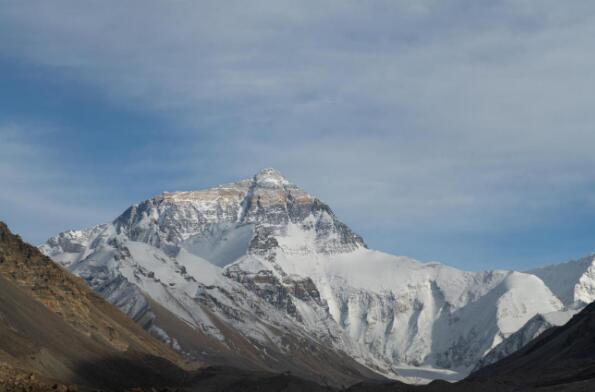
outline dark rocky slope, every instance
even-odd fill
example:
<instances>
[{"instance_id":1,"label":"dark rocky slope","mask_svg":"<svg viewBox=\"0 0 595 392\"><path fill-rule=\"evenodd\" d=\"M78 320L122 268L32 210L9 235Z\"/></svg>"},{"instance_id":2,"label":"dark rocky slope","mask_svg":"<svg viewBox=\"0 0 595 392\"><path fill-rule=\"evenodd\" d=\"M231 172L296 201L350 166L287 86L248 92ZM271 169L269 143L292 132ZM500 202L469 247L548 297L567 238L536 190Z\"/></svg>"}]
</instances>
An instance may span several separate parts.
<instances>
[{"instance_id":1,"label":"dark rocky slope","mask_svg":"<svg viewBox=\"0 0 595 392\"><path fill-rule=\"evenodd\" d=\"M75 384L109 388L144 386L165 386L179 384L188 377L182 367L186 365L180 357L165 345L155 339L118 310L91 291L83 281L67 272L9 231L5 224L0 222L0 365L3 388L9 388L9 384L27 383L31 385L48 383L63 384Z\"/></svg>"},{"instance_id":2,"label":"dark rocky slope","mask_svg":"<svg viewBox=\"0 0 595 392\"><path fill-rule=\"evenodd\" d=\"M379 384L361 383L348 389L353 392L381 392L386 391L421 392L429 391L436 392L511 392L515 391L566 392L595 392L595 303L592 303L575 316L564 326L551 328L515 353L472 374L464 380L454 384L438 381L426 386L417 387L396 382Z\"/></svg>"},{"instance_id":3,"label":"dark rocky slope","mask_svg":"<svg viewBox=\"0 0 595 392\"><path fill-rule=\"evenodd\" d=\"M595 303L591 303L584 309L563 326L549 329L532 342L510 356L471 375L468 380L481 381L492 379L497 379L505 382L516 383L541 388L575 384L579 385L587 381L595 391Z\"/></svg>"}]
</instances>

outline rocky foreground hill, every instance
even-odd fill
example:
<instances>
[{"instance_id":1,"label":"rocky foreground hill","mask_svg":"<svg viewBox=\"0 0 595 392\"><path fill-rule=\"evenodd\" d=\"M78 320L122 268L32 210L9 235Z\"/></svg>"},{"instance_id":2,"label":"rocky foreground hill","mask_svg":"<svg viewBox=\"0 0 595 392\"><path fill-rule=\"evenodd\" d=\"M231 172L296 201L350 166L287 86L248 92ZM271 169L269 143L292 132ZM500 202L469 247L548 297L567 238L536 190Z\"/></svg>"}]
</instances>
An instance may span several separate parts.
<instances>
[{"instance_id":1,"label":"rocky foreground hill","mask_svg":"<svg viewBox=\"0 0 595 392\"><path fill-rule=\"evenodd\" d=\"M4 387L21 384L40 389L54 387L61 390L72 389L72 385L91 385L104 388L137 386L142 385L165 386L181 382L186 377L184 369L190 365L165 344L157 340L113 306L91 290L80 278L75 277L9 231L5 224L0 222L0 378Z\"/></svg>"}]
</instances>

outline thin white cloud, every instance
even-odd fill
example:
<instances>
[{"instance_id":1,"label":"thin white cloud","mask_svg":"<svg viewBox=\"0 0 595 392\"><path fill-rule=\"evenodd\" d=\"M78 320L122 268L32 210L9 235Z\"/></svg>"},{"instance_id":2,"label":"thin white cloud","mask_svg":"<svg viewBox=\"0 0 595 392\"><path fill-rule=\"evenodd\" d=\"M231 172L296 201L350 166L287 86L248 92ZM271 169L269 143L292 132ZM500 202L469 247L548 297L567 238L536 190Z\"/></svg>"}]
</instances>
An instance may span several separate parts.
<instances>
[{"instance_id":1,"label":"thin white cloud","mask_svg":"<svg viewBox=\"0 0 595 392\"><path fill-rule=\"evenodd\" d=\"M166 184L178 188L192 188L198 176L233 178L249 175L262 166L278 166L297 182L326 199L355 227L382 226L387 233L410 229L423 234L424 227L440 222L444 231L513 230L510 220L523 227L546 224L561 209L560 200L592 206L590 191L595 180L593 145L595 62L595 5L589 1L513 1L479 2L462 0L447 2L433 1L225 2L160 1L88 2L64 1L6 4L0 12L0 33L11 38L0 42L5 53L34 63L69 69L75 77L94 86L120 105L160 112L169 117L185 144L169 160L145 162L161 170L183 173ZM143 170L139 161L128 170Z\"/></svg>"},{"instance_id":2,"label":"thin white cloud","mask_svg":"<svg viewBox=\"0 0 595 392\"><path fill-rule=\"evenodd\" d=\"M13 230L22 234L26 240L36 243L44 241L50 233L99 223L111 218L116 211L113 207L97 204L96 195L107 190L99 190L90 178L81 178L75 168L60 164L58 157L59 152L53 151L36 142L40 135L55 132L55 129L45 129L37 125L25 125L13 123L0 124L0 177L2 184L0 191L0 201L2 205L0 220L6 220Z\"/></svg>"}]
</instances>

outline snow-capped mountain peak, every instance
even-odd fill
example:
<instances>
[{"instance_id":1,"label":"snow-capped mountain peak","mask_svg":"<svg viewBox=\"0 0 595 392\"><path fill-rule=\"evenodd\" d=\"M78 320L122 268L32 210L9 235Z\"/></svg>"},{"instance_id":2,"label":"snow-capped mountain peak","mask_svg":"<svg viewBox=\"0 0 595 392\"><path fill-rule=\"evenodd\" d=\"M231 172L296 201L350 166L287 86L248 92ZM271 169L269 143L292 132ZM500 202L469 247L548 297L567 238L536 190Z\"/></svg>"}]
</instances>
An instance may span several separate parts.
<instances>
[{"instance_id":1,"label":"snow-capped mountain peak","mask_svg":"<svg viewBox=\"0 0 595 392\"><path fill-rule=\"evenodd\" d=\"M251 178L205 190L184 192L164 193L129 208L113 222L117 232L125 235L132 240L146 242L161 249L171 255L175 255L182 247L202 257L226 254L223 261L217 260L216 265L225 264L249 250L262 253L277 247L282 243L289 247L292 241L282 241L289 237L303 239L296 252L323 253L349 252L365 245L362 239L339 220L327 205L286 180L279 172L273 169L264 169Z\"/></svg>"},{"instance_id":2,"label":"snow-capped mountain peak","mask_svg":"<svg viewBox=\"0 0 595 392\"><path fill-rule=\"evenodd\" d=\"M277 170L273 168L265 168L257 173L254 177L254 181L257 185L261 186L274 187L282 187L290 184L288 180Z\"/></svg>"},{"instance_id":3,"label":"snow-capped mountain peak","mask_svg":"<svg viewBox=\"0 0 595 392\"><path fill-rule=\"evenodd\" d=\"M281 370L303 349L309 350L308 356L324 356L339 364L338 357L348 356L369 368L386 375L416 381L416 374L463 375L486 353L536 315L559 311L563 306L549 288L535 275L507 271L467 272L437 263L424 263L367 249L363 239L340 221L329 206L292 183L274 169L264 169L251 178L203 190L165 193L131 206L111 223L85 230L65 232L49 239L40 250L87 280L90 286L154 333L180 350L207 361L194 339L184 340L189 332L173 326L171 319L177 319L213 344L256 365ZM165 318L159 314L164 308L173 315Z\"/></svg>"}]
</instances>

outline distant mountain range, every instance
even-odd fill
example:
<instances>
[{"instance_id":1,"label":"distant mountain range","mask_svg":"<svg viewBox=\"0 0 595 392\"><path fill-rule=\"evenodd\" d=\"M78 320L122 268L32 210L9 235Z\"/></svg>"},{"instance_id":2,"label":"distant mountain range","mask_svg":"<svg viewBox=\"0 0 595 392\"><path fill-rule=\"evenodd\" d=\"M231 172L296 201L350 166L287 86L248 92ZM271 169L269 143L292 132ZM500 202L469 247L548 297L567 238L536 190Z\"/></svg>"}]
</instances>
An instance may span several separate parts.
<instances>
[{"instance_id":1,"label":"distant mountain range","mask_svg":"<svg viewBox=\"0 0 595 392\"><path fill-rule=\"evenodd\" d=\"M82 278L92 289L186 359L216 365L232 366L249 371L284 372L337 387L372 379L383 381L385 377L410 382L427 382L433 379L457 380L520 349L545 330L563 323L595 298L595 273L592 256L573 262L526 272L506 271L466 272L438 263L422 263L406 257L395 256L368 249L363 239L338 219L329 206L288 181L275 169L265 169L249 179L200 191L165 193L130 207L113 221L83 230L63 232L49 239L39 250Z\"/></svg>"}]
</instances>

